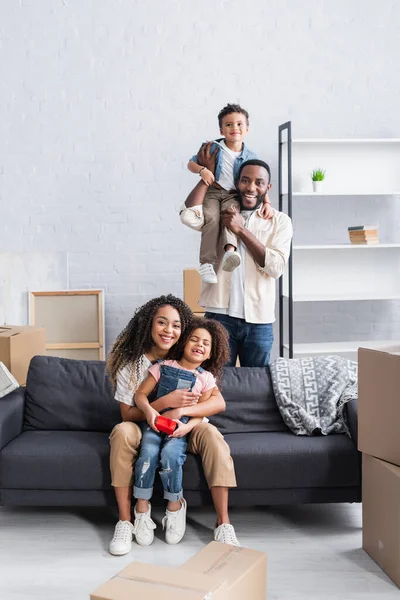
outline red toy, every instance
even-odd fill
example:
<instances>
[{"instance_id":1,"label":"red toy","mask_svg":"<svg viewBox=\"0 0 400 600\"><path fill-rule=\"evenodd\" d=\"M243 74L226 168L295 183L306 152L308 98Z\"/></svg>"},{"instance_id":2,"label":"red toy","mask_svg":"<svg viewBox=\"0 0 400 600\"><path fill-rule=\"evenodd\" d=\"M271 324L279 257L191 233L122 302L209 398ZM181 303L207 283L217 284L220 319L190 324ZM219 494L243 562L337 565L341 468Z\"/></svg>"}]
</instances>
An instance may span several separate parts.
<instances>
[{"instance_id":1,"label":"red toy","mask_svg":"<svg viewBox=\"0 0 400 600\"><path fill-rule=\"evenodd\" d=\"M166 418L162 416L159 416L156 421L155 424L157 429L162 432L167 433L169 436L173 433L176 428L177 424L176 422L170 419Z\"/></svg>"}]
</instances>

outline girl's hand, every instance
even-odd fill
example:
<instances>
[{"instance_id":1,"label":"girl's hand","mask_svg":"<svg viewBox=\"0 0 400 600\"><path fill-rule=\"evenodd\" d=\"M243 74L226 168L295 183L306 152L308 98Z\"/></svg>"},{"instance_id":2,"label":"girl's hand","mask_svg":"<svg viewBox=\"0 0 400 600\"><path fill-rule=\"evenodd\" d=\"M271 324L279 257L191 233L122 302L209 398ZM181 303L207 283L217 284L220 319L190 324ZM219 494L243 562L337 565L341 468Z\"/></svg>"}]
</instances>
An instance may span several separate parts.
<instances>
[{"instance_id":1,"label":"girl's hand","mask_svg":"<svg viewBox=\"0 0 400 600\"><path fill-rule=\"evenodd\" d=\"M147 421L149 426L155 431L158 432L158 431L155 424L156 419L160 416L158 412L153 408L149 405L144 412Z\"/></svg>"},{"instance_id":2,"label":"girl's hand","mask_svg":"<svg viewBox=\"0 0 400 600\"><path fill-rule=\"evenodd\" d=\"M179 389L175 390L163 398L168 398L168 407L175 408L182 408L196 404L200 398L200 394L189 391L189 387L188 389Z\"/></svg>"},{"instance_id":3,"label":"girl's hand","mask_svg":"<svg viewBox=\"0 0 400 600\"><path fill-rule=\"evenodd\" d=\"M177 408L163 412L162 416L173 420L179 420L184 414L184 410L180 408Z\"/></svg>"},{"instance_id":4,"label":"girl's hand","mask_svg":"<svg viewBox=\"0 0 400 600\"><path fill-rule=\"evenodd\" d=\"M214 174L209 170L205 167L200 174L200 176L206 185L209 186L213 184L215 180Z\"/></svg>"},{"instance_id":5,"label":"girl's hand","mask_svg":"<svg viewBox=\"0 0 400 600\"><path fill-rule=\"evenodd\" d=\"M185 436L192 428L187 424L185 424L178 420L174 419L176 421L177 425L177 426L174 432L168 437L175 438L181 438Z\"/></svg>"}]
</instances>

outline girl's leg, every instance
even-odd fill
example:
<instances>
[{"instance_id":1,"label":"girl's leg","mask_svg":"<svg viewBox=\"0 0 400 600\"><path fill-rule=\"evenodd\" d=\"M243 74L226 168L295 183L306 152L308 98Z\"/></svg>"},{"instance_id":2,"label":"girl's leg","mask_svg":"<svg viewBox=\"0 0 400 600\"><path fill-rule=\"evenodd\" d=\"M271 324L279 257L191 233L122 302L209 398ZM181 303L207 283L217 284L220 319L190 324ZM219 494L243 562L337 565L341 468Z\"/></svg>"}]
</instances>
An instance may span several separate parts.
<instances>
[{"instance_id":1,"label":"girl's leg","mask_svg":"<svg viewBox=\"0 0 400 600\"><path fill-rule=\"evenodd\" d=\"M160 475L164 489L164 498L168 500L168 504L165 516L162 521L163 526L166 530L166 542L170 544L176 544L183 538L186 527L186 511L187 507L186 502L183 498L182 481L182 467L186 459L186 437L182 438L167 438L161 450L161 455L160 460L161 466Z\"/></svg>"}]
</instances>

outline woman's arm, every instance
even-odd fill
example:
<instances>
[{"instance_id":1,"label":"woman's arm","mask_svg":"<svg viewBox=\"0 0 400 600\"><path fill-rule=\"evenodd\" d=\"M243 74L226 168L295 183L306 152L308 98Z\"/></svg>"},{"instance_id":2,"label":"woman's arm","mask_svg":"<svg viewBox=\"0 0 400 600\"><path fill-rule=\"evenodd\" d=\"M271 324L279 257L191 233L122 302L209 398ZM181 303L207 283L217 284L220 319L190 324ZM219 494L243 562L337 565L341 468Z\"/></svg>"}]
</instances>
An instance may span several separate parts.
<instances>
[{"instance_id":1,"label":"woman's arm","mask_svg":"<svg viewBox=\"0 0 400 600\"><path fill-rule=\"evenodd\" d=\"M178 389L152 402L152 407L159 413L169 408L183 408L190 407L198 403L199 395L186 389ZM131 421L136 422L146 420L144 413L136 406L131 406L121 403L120 407L122 419L124 421Z\"/></svg>"},{"instance_id":2,"label":"woman's arm","mask_svg":"<svg viewBox=\"0 0 400 600\"><path fill-rule=\"evenodd\" d=\"M225 411L226 407L225 401L217 387L213 387L210 391L203 394L200 399L198 404L181 408L176 408L163 413L163 416L173 419L178 419L183 416L198 417L208 417L219 413Z\"/></svg>"}]
</instances>

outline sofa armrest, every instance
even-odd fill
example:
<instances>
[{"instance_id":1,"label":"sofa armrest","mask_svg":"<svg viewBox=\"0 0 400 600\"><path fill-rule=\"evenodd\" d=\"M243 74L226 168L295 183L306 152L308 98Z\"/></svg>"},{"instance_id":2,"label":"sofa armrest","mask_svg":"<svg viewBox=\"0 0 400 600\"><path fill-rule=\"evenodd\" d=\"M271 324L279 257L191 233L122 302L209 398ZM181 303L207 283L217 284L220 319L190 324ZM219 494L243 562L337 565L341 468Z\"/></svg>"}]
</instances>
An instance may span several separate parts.
<instances>
[{"instance_id":1,"label":"sofa armrest","mask_svg":"<svg viewBox=\"0 0 400 600\"><path fill-rule=\"evenodd\" d=\"M344 410L344 416L350 431L351 437L354 442L356 447L358 447L358 399L352 399L345 405Z\"/></svg>"},{"instance_id":2,"label":"sofa armrest","mask_svg":"<svg viewBox=\"0 0 400 600\"><path fill-rule=\"evenodd\" d=\"M22 433L25 401L25 387L20 387L4 397L0 399L0 449L2 448L17 436Z\"/></svg>"}]
</instances>

